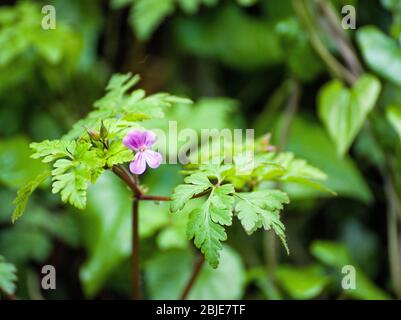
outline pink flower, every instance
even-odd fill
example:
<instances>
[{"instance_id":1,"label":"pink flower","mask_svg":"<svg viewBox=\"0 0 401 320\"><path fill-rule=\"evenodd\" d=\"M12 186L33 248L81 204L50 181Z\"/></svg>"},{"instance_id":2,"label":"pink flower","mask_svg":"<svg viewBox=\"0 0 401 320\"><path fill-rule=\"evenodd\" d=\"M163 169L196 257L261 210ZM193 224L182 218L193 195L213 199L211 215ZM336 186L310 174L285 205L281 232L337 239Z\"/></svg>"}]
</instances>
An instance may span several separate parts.
<instances>
[{"instance_id":1,"label":"pink flower","mask_svg":"<svg viewBox=\"0 0 401 320\"><path fill-rule=\"evenodd\" d=\"M155 168L159 167L162 161L162 155L159 153L150 149L150 148L156 141L157 137L153 132L145 130L146 131L133 130L126 135L123 140L123 144L128 148L136 151L135 157L133 161L131 162L129 167L131 172L135 174L142 174L146 169L146 163L150 168Z\"/></svg>"}]
</instances>

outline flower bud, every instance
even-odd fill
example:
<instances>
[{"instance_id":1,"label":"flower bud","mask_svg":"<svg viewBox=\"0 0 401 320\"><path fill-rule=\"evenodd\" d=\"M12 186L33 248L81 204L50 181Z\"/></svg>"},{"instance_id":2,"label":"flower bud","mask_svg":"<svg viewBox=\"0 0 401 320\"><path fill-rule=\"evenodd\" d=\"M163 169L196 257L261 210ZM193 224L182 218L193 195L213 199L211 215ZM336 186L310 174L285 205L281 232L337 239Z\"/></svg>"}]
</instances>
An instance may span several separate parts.
<instances>
[{"instance_id":1,"label":"flower bud","mask_svg":"<svg viewBox=\"0 0 401 320\"><path fill-rule=\"evenodd\" d=\"M99 141L101 137L99 133L99 132L92 130L87 129L87 132L91 139L91 140L95 141Z\"/></svg>"},{"instance_id":2,"label":"flower bud","mask_svg":"<svg viewBox=\"0 0 401 320\"><path fill-rule=\"evenodd\" d=\"M108 134L108 130L107 129L104 125L103 121L101 122L100 133L100 137L103 139L107 138Z\"/></svg>"}]
</instances>

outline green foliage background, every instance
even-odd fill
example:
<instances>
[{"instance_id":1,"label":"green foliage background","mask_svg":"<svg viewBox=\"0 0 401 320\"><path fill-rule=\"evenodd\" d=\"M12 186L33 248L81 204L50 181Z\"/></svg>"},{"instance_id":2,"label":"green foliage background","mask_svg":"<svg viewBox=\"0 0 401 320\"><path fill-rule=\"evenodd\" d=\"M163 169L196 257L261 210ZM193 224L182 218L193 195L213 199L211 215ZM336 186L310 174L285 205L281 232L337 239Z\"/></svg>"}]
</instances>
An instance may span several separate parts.
<instances>
[{"instance_id":1,"label":"green foliage background","mask_svg":"<svg viewBox=\"0 0 401 320\"><path fill-rule=\"evenodd\" d=\"M42 184L29 202L25 216L12 225L13 200L17 190L47 168L47 164L30 158L29 142L59 138L92 109L93 102L100 98L111 74L131 72L142 76L141 86L147 93L168 92L193 99L194 105L179 104L166 111L166 120L176 120L181 128L254 128L258 136L272 132L272 143L317 167L327 175L326 186L337 193L335 197L330 193L289 181L279 182L292 199L282 214L291 253L288 257L268 231L247 236L237 221L229 230L228 241L224 243L219 267L215 270L206 264L189 297L195 299L389 299L401 297L400 217L401 67L401 8L398 0L366 1L329 1L331 10L341 19L341 7L346 4L355 5L358 29L344 32L364 71L352 85L341 79L341 65L330 66L313 41L317 37L330 56L352 71L343 57L335 36L326 28L315 0L112 0L70 0L32 1L8 1L0 6L0 216L0 287L4 298L15 293L18 297L31 299L74 298L118 299L130 297L131 211L130 193L114 175L107 173L88 189L87 207L81 212L61 203L58 197L48 192L50 185ZM185 228L190 208L178 216L169 213L169 203L143 202L140 213L140 235L142 243L142 278L146 299L177 299L189 278L196 255L192 244L185 239ZM180 165L165 165L145 174L142 181L154 194L169 195L183 180ZM55 265L57 272L57 291L40 291L40 269L45 264ZM50 3L57 8L57 29L47 31L40 28L42 5ZM357 289L341 289L342 267L350 264L357 269ZM157 119L145 123L150 128L166 128L166 121Z\"/></svg>"}]
</instances>

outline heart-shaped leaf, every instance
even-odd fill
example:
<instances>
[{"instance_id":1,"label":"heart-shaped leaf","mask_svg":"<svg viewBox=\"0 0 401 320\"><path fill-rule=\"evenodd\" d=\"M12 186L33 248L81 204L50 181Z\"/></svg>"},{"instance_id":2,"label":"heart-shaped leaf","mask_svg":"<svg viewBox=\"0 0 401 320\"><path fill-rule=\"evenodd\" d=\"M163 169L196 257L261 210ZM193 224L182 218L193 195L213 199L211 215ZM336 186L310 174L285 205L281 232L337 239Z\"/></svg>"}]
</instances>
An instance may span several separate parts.
<instances>
[{"instance_id":1,"label":"heart-shaped leaf","mask_svg":"<svg viewBox=\"0 0 401 320\"><path fill-rule=\"evenodd\" d=\"M347 151L364 123L369 113L373 108L379 95L382 86L376 77L369 75L364 75L357 81L351 89L346 88L340 81L334 80L324 86L321 90L318 100L319 115L327 130L330 136L336 145L337 151L340 155L344 155Z\"/></svg>"}]
</instances>

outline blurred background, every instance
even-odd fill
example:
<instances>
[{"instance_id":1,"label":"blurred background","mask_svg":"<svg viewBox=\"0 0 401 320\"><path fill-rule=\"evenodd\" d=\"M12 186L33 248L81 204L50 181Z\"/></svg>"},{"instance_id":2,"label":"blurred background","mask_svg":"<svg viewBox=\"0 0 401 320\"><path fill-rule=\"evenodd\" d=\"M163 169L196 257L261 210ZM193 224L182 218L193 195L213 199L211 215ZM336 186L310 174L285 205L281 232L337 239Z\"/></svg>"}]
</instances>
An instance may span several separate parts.
<instances>
[{"instance_id":1,"label":"blurred background","mask_svg":"<svg viewBox=\"0 0 401 320\"><path fill-rule=\"evenodd\" d=\"M322 1L330 13L319 10L319 1L295 1L311 12L312 21L306 21L301 9L289 0L92 0L17 1L2 0L0 9L0 255L17 270L16 297L26 299L126 299L130 297L130 194L117 178L107 175L89 189L88 208L79 212L66 205L45 185L33 195L23 218L12 225L13 200L19 188L42 171L45 165L30 158L29 142L60 138L78 119L90 112L94 101L102 96L109 76L117 72L129 72L142 75L140 86L150 93L164 91L194 99L194 105L178 107L169 111L167 117L188 128L254 128L257 136L271 132L273 143L318 167L328 175L326 185L337 192L336 196L293 185L284 186L292 200L283 213L291 253L288 257L267 232L257 232L249 238L237 223L231 227L222 255L221 264L217 271L205 266L189 297L197 299L392 299L401 297L400 214L394 203L394 192L385 189L388 178L398 181L400 140L383 115L388 104L401 102L401 55L401 6L398 0L368 1L346 0ZM356 8L356 29L344 31L365 70L376 69L365 65L366 48L355 42L355 35L362 26L374 24L393 45L391 58L376 51L374 58L388 69L379 73L383 89L371 122L380 139L375 141L364 126L347 156L340 157L317 114L317 97L322 86L332 79L332 73L311 41L317 35L332 56L342 58L331 33L324 28L329 13L342 20L341 7L351 4ZM172 216L168 211L168 204L141 203L140 226L143 288L147 299L177 299L188 279L196 256L193 245L185 239L186 216ZM179 166L165 165L145 176L142 181L155 194L170 195L174 186L182 181ZM57 273L57 290L41 290L41 267L47 264L55 266ZM341 286L343 265L353 265L357 271L357 286L355 290L344 290ZM55 6L57 26L55 30L43 30L40 26L43 16L42 7L47 4ZM393 172L384 171L387 155L392 156ZM0 283L4 281L0 262Z\"/></svg>"}]
</instances>

